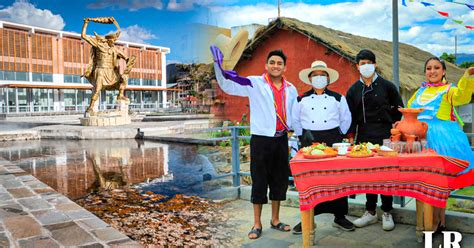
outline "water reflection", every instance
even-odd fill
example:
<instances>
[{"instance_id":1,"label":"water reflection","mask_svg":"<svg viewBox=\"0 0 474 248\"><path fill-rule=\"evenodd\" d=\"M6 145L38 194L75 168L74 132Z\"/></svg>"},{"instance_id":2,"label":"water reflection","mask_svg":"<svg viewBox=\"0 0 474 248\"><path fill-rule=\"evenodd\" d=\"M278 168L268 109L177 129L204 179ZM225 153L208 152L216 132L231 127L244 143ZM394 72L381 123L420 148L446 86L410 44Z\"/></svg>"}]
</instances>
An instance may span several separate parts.
<instances>
[{"instance_id":1,"label":"water reflection","mask_svg":"<svg viewBox=\"0 0 474 248\"><path fill-rule=\"evenodd\" d=\"M0 143L0 156L12 162L39 179L56 190L72 199L78 199L96 188L117 188L129 185L152 181L153 183L141 185L146 190L150 190L160 194L171 195L179 193L200 195L206 191L214 189L219 186L213 185L209 186L203 183L203 174L215 174L214 168L205 155L198 154L198 147L194 145L170 144L129 140L114 140L74 141L43 140L39 141L8 142Z\"/></svg>"}]
</instances>

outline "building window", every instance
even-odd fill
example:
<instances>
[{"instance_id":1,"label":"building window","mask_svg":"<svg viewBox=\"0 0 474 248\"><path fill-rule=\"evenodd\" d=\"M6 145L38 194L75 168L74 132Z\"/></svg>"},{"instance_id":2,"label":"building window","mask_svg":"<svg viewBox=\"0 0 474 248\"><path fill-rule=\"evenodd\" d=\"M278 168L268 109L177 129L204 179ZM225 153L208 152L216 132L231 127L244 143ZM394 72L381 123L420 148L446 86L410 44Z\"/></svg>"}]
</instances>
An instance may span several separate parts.
<instances>
[{"instance_id":1,"label":"building window","mask_svg":"<svg viewBox=\"0 0 474 248\"><path fill-rule=\"evenodd\" d=\"M75 111L76 109L77 100L76 97L76 90L72 89L64 89L63 91L64 97L65 111Z\"/></svg>"},{"instance_id":2,"label":"building window","mask_svg":"<svg viewBox=\"0 0 474 248\"><path fill-rule=\"evenodd\" d=\"M32 81L39 82L53 82L52 78L52 74L42 73L32 73Z\"/></svg>"},{"instance_id":3,"label":"building window","mask_svg":"<svg viewBox=\"0 0 474 248\"><path fill-rule=\"evenodd\" d=\"M140 79L138 78L129 78L128 83L128 85L140 85Z\"/></svg>"},{"instance_id":4,"label":"building window","mask_svg":"<svg viewBox=\"0 0 474 248\"><path fill-rule=\"evenodd\" d=\"M64 82L67 83L81 83L81 76L79 75L75 75L65 74L64 77Z\"/></svg>"},{"instance_id":5,"label":"building window","mask_svg":"<svg viewBox=\"0 0 474 248\"><path fill-rule=\"evenodd\" d=\"M29 74L28 72L24 72L6 71L0 71L0 80L4 80L21 81L29 81Z\"/></svg>"},{"instance_id":6,"label":"building window","mask_svg":"<svg viewBox=\"0 0 474 248\"><path fill-rule=\"evenodd\" d=\"M15 80L15 72L11 71L5 71L4 76L4 80Z\"/></svg>"},{"instance_id":7,"label":"building window","mask_svg":"<svg viewBox=\"0 0 474 248\"><path fill-rule=\"evenodd\" d=\"M29 81L29 73L25 72L17 72L15 73L16 75L16 79L14 80L21 81Z\"/></svg>"},{"instance_id":8,"label":"building window","mask_svg":"<svg viewBox=\"0 0 474 248\"><path fill-rule=\"evenodd\" d=\"M156 86L157 80L153 79L143 79L143 85L146 86Z\"/></svg>"}]
</instances>

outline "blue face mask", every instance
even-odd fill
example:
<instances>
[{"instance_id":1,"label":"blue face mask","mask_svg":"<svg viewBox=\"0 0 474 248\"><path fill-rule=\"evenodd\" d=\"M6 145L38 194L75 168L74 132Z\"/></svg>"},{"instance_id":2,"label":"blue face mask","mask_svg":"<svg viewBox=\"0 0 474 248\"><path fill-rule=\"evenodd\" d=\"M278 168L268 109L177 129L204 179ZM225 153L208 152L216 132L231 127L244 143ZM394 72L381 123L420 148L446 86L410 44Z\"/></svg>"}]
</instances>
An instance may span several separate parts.
<instances>
[{"instance_id":1,"label":"blue face mask","mask_svg":"<svg viewBox=\"0 0 474 248\"><path fill-rule=\"evenodd\" d=\"M323 89L327 86L328 82L328 78L325 76L315 76L311 78L311 84L314 88L319 89Z\"/></svg>"},{"instance_id":2,"label":"blue face mask","mask_svg":"<svg viewBox=\"0 0 474 248\"><path fill-rule=\"evenodd\" d=\"M375 65L373 64L365 64L360 66L359 65L359 70L363 78L369 78L374 74L375 70Z\"/></svg>"}]
</instances>

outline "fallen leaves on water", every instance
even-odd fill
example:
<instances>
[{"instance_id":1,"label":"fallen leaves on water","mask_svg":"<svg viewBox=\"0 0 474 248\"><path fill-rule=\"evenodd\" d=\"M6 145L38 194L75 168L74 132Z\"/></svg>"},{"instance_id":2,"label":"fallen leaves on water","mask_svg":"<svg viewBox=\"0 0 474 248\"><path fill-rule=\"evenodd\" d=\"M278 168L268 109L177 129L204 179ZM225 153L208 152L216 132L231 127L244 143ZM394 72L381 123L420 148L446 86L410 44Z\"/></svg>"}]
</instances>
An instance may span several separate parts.
<instances>
[{"instance_id":1,"label":"fallen leaves on water","mask_svg":"<svg viewBox=\"0 0 474 248\"><path fill-rule=\"evenodd\" d=\"M178 247L187 246L214 247L233 246L228 242L231 238L230 231L225 231L222 224L226 222L227 217L219 211L221 204L195 196L176 195L171 198L151 192L141 192L137 189L128 188L124 189L106 190L92 193L76 202L93 213L113 227L137 241L146 246L173 246Z\"/></svg>"}]
</instances>

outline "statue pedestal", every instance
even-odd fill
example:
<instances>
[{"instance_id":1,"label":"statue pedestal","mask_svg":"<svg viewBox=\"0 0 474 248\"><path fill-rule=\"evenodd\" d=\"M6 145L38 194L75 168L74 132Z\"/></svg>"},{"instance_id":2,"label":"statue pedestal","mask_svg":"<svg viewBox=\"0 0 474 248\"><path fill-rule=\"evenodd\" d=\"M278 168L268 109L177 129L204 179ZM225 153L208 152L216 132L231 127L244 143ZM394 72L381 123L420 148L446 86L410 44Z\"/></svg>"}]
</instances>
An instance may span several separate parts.
<instances>
[{"instance_id":1,"label":"statue pedestal","mask_svg":"<svg viewBox=\"0 0 474 248\"><path fill-rule=\"evenodd\" d=\"M131 119L128 113L128 109L129 101L119 100L117 103L117 108L115 111L107 112L95 112L90 114L88 113L85 114L84 118L80 118L80 122L82 126L114 126L130 124L131 123Z\"/></svg>"}]
</instances>

